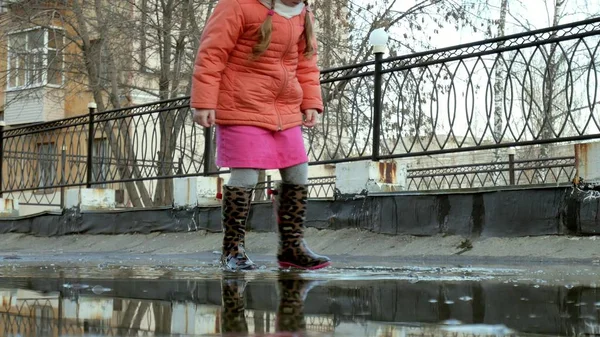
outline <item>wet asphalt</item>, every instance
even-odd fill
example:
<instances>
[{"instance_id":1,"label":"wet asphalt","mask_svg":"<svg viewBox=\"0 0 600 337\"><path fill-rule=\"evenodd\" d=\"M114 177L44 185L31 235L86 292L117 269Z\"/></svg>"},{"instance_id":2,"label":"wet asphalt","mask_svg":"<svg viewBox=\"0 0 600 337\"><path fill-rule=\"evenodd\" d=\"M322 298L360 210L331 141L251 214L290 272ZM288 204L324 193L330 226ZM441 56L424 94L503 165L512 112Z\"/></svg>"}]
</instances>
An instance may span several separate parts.
<instances>
[{"instance_id":1,"label":"wet asphalt","mask_svg":"<svg viewBox=\"0 0 600 337\"><path fill-rule=\"evenodd\" d=\"M464 256L399 258L333 256L333 267L313 272L278 270L273 256L252 256L261 268L255 271L242 273L224 273L218 268L218 252L187 254L125 254L119 252L68 254L22 254L0 255L0 331L6 336L278 336L300 335L321 336L523 336L527 335L578 336L596 336L600 331L600 266L595 260L473 258Z\"/></svg>"}]
</instances>

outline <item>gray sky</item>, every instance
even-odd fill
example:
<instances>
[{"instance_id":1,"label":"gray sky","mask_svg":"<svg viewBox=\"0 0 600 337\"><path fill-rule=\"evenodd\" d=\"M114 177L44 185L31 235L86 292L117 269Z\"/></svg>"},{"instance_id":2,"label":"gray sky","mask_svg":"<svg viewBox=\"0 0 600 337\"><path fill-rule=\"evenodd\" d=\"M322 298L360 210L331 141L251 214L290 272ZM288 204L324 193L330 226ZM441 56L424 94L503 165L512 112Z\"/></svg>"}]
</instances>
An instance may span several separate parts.
<instances>
[{"instance_id":1,"label":"gray sky","mask_svg":"<svg viewBox=\"0 0 600 337\"><path fill-rule=\"evenodd\" d=\"M537 29L547 27L551 25L554 13L553 11L555 0L509 0L509 15L507 19L506 35L525 31L524 25L530 26L533 29ZM437 48L449 46L481 40L486 38L482 31L474 33L472 29L463 29L458 31L451 25L447 25L437 34L428 34L432 36L431 44ZM594 0L568 0L565 6L565 10L562 14L561 24L582 20L600 14L600 1ZM482 3L486 1L491 5L487 6L487 10L472 14L478 15L486 19L495 19L499 18L499 12L500 0L481 0ZM399 0L394 9L400 11L406 10L414 5L418 1L414 0ZM404 33L410 33L401 28L392 29L390 33L400 38ZM367 3L367 0L359 0L360 2ZM453 0L458 2L463 0Z\"/></svg>"}]
</instances>

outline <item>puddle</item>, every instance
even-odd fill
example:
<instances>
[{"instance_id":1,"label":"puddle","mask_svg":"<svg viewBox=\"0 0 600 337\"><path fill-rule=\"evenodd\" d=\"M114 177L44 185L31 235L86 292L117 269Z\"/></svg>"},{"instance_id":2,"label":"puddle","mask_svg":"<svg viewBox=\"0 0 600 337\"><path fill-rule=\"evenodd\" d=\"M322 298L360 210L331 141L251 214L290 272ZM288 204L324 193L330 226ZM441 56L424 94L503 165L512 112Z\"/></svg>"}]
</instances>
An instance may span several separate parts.
<instances>
[{"instance_id":1,"label":"puddle","mask_svg":"<svg viewBox=\"0 0 600 337\"><path fill-rule=\"evenodd\" d=\"M556 336L592 336L600 334L600 288L581 284L553 285L543 282L524 282L490 279L473 280L435 279L402 279L321 277L327 274L275 273L263 278L248 274L239 278L217 275L179 278L172 275L147 279L135 276L118 278L36 276L0 278L0 336L220 336L291 336L283 332L294 332L309 336L370 336L377 337L408 336L431 337L437 336L454 337L551 335Z\"/></svg>"}]
</instances>

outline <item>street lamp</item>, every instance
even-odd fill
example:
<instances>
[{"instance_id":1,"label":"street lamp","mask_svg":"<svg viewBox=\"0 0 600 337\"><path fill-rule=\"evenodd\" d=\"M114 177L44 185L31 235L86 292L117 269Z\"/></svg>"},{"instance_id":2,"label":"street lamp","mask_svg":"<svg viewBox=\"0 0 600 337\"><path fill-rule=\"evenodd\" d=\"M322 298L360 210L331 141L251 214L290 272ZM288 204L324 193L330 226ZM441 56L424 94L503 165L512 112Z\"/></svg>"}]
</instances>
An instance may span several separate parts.
<instances>
[{"instance_id":1,"label":"street lamp","mask_svg":"<svg viewBox=\"0 0 600 337\"><path fill-rule=\"evenodd\" d=\"M373 161L379 161L380 157L381 126L382 122L382 87L383 55L387 49L388 35L384 28L379 28L372 31L369 37L369 42L373 49L375 56L374 79L373 116L373 147L371 156Z\"/></svg>"},{"instance_id":2,"label":"street lamp","mask_svg":"<svg viewBox=\"0 0 600 337\"><path fill-rule=\"evenodd\" d=\"M376 54L381 53L385 53L387 49L387 45L389 36L388 35L384 28L378 28L371 32L370 36L369 37L369 42L372 47L373 45L373 52Z\"/></svg>"}]
</instances>

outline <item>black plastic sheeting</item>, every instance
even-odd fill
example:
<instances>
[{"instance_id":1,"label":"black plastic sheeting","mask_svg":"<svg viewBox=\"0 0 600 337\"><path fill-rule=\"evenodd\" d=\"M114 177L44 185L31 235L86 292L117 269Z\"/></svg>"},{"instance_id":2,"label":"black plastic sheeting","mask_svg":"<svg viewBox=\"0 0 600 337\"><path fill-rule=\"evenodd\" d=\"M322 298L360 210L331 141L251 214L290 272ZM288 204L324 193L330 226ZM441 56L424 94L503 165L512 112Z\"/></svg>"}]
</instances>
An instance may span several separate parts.
<instances>
[{"instance_id":1,"label":"black plastic sheeting","mask_svg":"<svg viewBox=\"0 0 600 337\"><path fill-rule=\"evenodd\" d=\"M589 334L592 330L586 330L586 322L590 316L595 324L598 309L593 305L600 300L600 289L583 286L566 287L558 285L519 285L489 281L456 281L411 283L407 280L355 280L351 281L339 281L317 286L308 293L304 307L304 315L326 315L334 318L334 322L360 322L365 320L379 322L408 322L437 323L448 320L457 320L465 324L505 324L510 328L526 333L560 336ZM28 289L49 295L56 293L62 298L77 299L82 295L104 298L126 299L167 303L169 307L171 302L190 303L220 306L223 302L220 280L123 279L119 280L97 279L88 280L57 278L0 278L4 289ZM245 310L276 311L280 293L277 281L250 281L245 288ZM95 286L111 289L100 295L93 295L90 289ZM72 289L64 284L88 284L88 289Z\"/></svg>"},{"instance_id":2,"label":"black plastic sheeting","mask_svg":"<svg viewBox=\"0 0 600 337\"><path fill-rule=\"evenodd\" d=\"M589 194L568 188L541 188L531 189L452 194L404 195L373 196L352 200L338 200L334 201L316 200L309 202L307 226L323 229L341 229L348 228L368 230L376 233L427 236L442 234L491 237L508 237L546 235L589 235L600 234L599 199L589 198ZM0 220L0 233L21 233L39 236L50 236L76 234L145 234L153 232L182 232L204 230L215 232L221 231L219 206L189 209L173 209L169 208L143 209L98 212L80 212L70 209L60 214L44 214L36 216ZM275 216L271 203L253 204L248 224L250 231L275 231Z\"/></svg>"}]
</instances>

